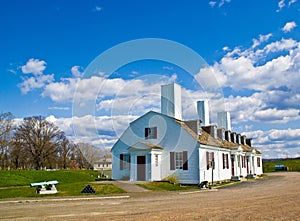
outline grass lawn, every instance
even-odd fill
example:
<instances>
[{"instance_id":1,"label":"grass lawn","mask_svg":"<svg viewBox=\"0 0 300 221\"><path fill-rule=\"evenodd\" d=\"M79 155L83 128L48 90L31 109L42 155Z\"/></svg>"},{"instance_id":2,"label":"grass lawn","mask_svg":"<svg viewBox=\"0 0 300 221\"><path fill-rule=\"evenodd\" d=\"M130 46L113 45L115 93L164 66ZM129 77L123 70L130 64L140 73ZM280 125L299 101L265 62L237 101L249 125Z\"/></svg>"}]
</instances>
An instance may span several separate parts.
<instances>
[{"instance_id":1,"label":"grass lawn","mask_svg":"<svg viewBox=\"0 0 300 221\"><path fill-rule=\"evenodd\" d=\"M267 162L263 162L263 172L266 173L271 172L275 172L275 165L283 165L287 166L289 170L287 171L295 171L300 172L300 159L287 159L289 160L272 161Z\"/></svg>"},{"instance_id":2,"label":"grass lawn","mask_svg":"<svg viewBox=\"0 0 300 221\"><path fill-rule=\"evenodd\" d=\"M147 189L155 191L163 191L161 190L170 191L189 190L194 189L201 189L197 186L187 186L176 184L172 184L168 182L150 182L148 183L144 183L138 184L141 186Z\"/></svg>"},{"instance_id":3,"label":"grass lawn","mask_svg":"<svg viewBox=\"0 0 300 221\"><path fill-rule=\"evenodd\" d=\"M84 196L88 194L82 194L81 191L89 184L92 186L96 193L91 195L114 194L123 193L123 190L111 184L91 184L98 176L100 172L89 170L84 170L80 171L72 170L62 170L58 171L0 171L0 198L35 197L62 196ZM30 183L37 182L49 181L51 180L58 180L59 184L57 185L58 193L56 194L44 195L40 195L35 193L36 187L30 187Z\"/></svg>"}]
</instances>

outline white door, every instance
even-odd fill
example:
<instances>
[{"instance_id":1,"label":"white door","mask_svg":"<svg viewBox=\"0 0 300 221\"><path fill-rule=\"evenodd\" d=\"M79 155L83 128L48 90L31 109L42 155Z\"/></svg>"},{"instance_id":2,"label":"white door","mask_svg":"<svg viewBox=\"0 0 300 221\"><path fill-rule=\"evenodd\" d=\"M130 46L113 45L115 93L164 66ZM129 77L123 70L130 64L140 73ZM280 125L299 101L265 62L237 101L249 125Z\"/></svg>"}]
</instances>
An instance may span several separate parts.
<instances>
[{"instance_id":1,"label":"white door","mask_svg":"<svg viewBox=\"0 0 300 221\"><path fill-rule=\"evenodd\" d=\"M152 153L154 154L151 154L151 180L154 181L160 181L161 179L161 154L156 153Z\"/></svg>"}]
</instances>

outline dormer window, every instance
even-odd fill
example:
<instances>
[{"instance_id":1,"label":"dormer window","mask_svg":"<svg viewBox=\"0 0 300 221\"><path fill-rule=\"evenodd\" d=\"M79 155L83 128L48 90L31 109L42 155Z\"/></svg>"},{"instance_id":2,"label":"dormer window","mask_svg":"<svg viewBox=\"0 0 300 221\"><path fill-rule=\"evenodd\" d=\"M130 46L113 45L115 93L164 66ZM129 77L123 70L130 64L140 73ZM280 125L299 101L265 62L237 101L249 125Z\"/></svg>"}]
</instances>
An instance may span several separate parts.
<instances>
[{"instance_id":1,"label":"dormer window","mask_svg":"<svg viewBox=\"0 0 300 221\"><path fill-rule=\"evenodd\" d=\"M157 127L148 127L150 128L145 128L145 139L157 139Z\"/></svg>"}]
</instances>

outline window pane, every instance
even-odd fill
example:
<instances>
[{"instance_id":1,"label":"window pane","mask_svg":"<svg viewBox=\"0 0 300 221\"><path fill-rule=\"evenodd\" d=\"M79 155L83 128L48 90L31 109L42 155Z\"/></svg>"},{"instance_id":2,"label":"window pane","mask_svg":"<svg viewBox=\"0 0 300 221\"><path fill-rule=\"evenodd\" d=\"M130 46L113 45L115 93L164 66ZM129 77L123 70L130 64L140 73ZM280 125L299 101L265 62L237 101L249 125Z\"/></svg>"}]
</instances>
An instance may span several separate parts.
<instances>
[{"instance_id":1,"label":"window pane","mask_svg":"<svg viewBox=\"0 0 300 221\"><path fill-rule=\"evenodd\" d=\"M182 169L183 167L183 152L176 152L175 157L175 163L176 169Z\"/></svg>"},{"instance_id":2,"label":"window pane","mask_svg":"<svg viewBox=\"0 0 300 221\"><path fill-rule=\"evenodd\" d=\"M145 128L145 139L157 139L157 127L152 127L150 128Z\"/></svg>"}]
</instances>

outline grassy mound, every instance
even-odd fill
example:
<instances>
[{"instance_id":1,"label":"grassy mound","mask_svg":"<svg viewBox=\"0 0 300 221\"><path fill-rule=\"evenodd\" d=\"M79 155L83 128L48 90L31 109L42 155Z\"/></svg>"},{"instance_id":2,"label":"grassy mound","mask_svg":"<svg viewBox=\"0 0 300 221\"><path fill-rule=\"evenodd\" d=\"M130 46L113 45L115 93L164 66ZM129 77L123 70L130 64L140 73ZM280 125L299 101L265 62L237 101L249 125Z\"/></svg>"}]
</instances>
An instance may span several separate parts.
<instances>
[{"instance_id":1,"label":"grassy mound","mask_svg":"<svg viewBox=\"0 0 300 221\"><path fill-rule=\"evenodd\" d=\"M89 170L70 170L48 171L23 171L0 171L0 198L7 198L30 197L36 197L59 196L75 196L86 195L81 193L81 192L87 184L90 184L96 192L96 195L106 194L110 194L123 193L123 190L111 184L91 184L98 176L100 172ZM57 185L58 193L53 195L39 195L35 193L35 187L30 187L30 183L47 181L51 180L58 180L59 184Z\"/></svg>"}]
</instances>

